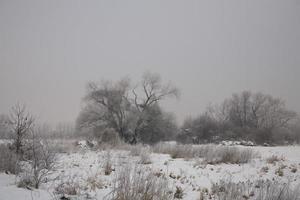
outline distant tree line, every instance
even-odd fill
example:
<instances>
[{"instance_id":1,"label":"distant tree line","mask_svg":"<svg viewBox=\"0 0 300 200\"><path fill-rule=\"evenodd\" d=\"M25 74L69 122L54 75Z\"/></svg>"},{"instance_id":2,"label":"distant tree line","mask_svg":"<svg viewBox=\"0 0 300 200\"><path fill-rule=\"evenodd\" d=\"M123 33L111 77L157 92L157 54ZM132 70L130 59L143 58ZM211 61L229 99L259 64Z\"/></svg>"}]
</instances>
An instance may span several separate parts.
<instances>
[{"instance_id":1,"label":"distant tree line","mask_svg":"<svg viewBox=\"0 0 300 200\"><path fill-rule=\"evenodd\" d=\"M189 143L197 143L218 142L224 140L243 140L252 141L258 144L262 144L266 143L271 144L281 144L285 142L289 143L299 141L299 129L296 128L293 123L297 116L296 113L287 109L283 100L261 93L252 93L248 91L245 91L238 94L234 94L219 105L215 106L210 106L205 113L201 114L199 117L186 119L177 138L178 141Z\"/></svg>"},{"instance_id":2,"label":"distant tree line","mask_svg":"<svg viewBox=\"0 0 300 200\"><path fill-rule=\"evenodd\" d=\"M245 91L235 94L228 98L218 105L208 107L205 112L196 117L191 117L186 119L180 128L177 124L174 115L163 110L161 106L161 101L167 98L176 98L180 95L178 89L170 83L164 83L159 75L154 73L146 72L139 82L133 82L128 78L124 78L118 81L91 82L87 84L87 90L83 100L84 105L76 120L75 127L71 124L66 124L62 123L53 128L47 125L38 125L36 128L43 138L60 138L81 137L91 139L96 139L103 142L109 142L121 140L127 143L133 144L140 143L152 144L162 141L176 140L182 143L192 143L196 144L205 143L217 143L226 140L243 140L250 141L260 144L268 143L269 144L300 143L300 121L296 113L286 108L285 102L281 99L262 93L253 93L249 91ZM16 114L24 115L24 108L19 106L14 106L10 115L0 115L0 138L10 139L18 134L23 138L23 132L26 132L26 124L30 125L31 120L31 116L24 116L24 119L20 118ZM25 125L18 130L12 124L23 124L23 120Z\"/></svg>"}]
</instances>

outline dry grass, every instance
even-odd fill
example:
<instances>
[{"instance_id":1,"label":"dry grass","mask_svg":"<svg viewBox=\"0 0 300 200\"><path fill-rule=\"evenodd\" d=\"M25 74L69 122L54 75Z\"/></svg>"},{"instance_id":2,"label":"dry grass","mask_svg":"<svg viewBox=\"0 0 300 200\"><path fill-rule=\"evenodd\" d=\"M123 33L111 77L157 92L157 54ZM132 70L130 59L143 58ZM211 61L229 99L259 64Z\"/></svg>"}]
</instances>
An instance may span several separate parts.
<instances>
[{"instance_id":1,"label":"dry grass","mask_svg":"<svg viewBox=\"0 0 300 200\"><path fill-rule=\"evenodd\" d=\"M73 178L69 177L69 179L64 181L63 181L55 187L55 193L63 196L67 195L76 196L74 195L79 195L82 189L79 182Z\"/></svg>"},{"instance_id":2,"label":"dry grass","mask_svg":"<svg viewBox=\"0 0 300 200\"><path fill-rule=\"evenodd\" d=\"M229 181L221 181L217 184L213 184L212 189L212 193L217 200L233 200L231 199L240 200L250 199L253 200L300 200L300 187L298 186L293 187L288 183L283 183L275 181L266 180L259 180L255 182L242 182L236 183Z\"/></svg>"},{"instance_id":3,"label":"dry grass","mask_svg":"<svg viewBox=\"0 0 300 200\"><path fill-rule=\"evenodd\" d=\"M201 145L197 146L187 145L179 145L163 144L159 143L153 147L153 152L158 153L169 154L173 159L178 158L183 158L187 159L196 158L202 158L205 163L212 164L228 163L233 164L237 164L246 163L250 161L254 158L258 157L258 153L253 151L254 150L246 148L228 147L213 145Z\"/></svg>"},{"instance_id":4,"label":"dry grass","mask_svg":"<svg viewBox=\"0 0 300 200\"><path fill-rule=\"evenodd\" d=\"M276 162L283 161L284 159L285 158L281 158L275 155L271 155L273 156L268 157L266 160L268 164L276 164Z\"/></svg>"},{"instance_id":5,"label":"dry grass","mask_svg":"<svg viewBox=\"0 0 300 200\"><path fill-rule=\"evenodd\" d=\"M115 177L113 180L113 185L112 192L104 198L111 200L166 200L171 199L171 194L168 185L167 179L161 177L157 177L154 173L150 171L146 168L128 165L123 167L117 172Z\"/></svg>"},{"instance_id":6,"label":"dry grass","mask_svg":"<svg viewBox=\"0 0 300 200\"><path fill-rule=\"evenodd\" d=\"M139 157L139 163L142 164L150 164L152 163L151 159L151 155L149 151L145 150L143 151L142 151Z\"/></svg>"}]
</instances>

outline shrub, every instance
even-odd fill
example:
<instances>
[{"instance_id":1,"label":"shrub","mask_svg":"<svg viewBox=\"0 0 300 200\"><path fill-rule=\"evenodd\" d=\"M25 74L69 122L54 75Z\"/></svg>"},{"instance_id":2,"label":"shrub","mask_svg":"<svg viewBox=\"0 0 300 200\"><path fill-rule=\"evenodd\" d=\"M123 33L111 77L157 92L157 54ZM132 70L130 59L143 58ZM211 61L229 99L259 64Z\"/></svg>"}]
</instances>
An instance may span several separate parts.
<instances>
[{"instance_id":1,"label":"shrub","mask_svg":"<svg viewBox=\"0 0 300 200\"><path fill-rule=\"evenodd\" d=\"M31 183L26 186L33 187L37 189L38 189L41 183L47 182L47 176L51 173L55 166L56 162L56 154L52 151L50 149L47 144L37 138L33 135L32 141L31 139L26 145L26 150L24 153L24 157L23 157L26 162L22 170L22 174L20 174L21 178L21 183L24 179L28 180L24 182L27 182L30 180Z\"/></svg>"},{"instance_id":2,"label":"shrub","mask_svg":"<svg viewBox=\"0 0 300 200\"><path fill-rule=\"evenodd\" d=\"M79 195L82 189L78 181L74 180L74 178L69 178L68 180L64 181L63 181L55 187L55 193L63 196L68 195L73 195L71 196Z\"/></svg>"},{"instance_id":3,"label":"shrub","mask_svg":"<svg viewBox=\"0 0 300 200\"><path fill-rule=\"evenodd\" d=\"M268 164L275 164L275 163L280 161L284 159L282 158L277 157L279 156L273 155L272 156L267 158L266 160Z\"/></svg>"},{"instance_id":4,"label":"shrub","mask_svg":"<svg viewBox=\"0 0 300 200\"><path fill-rule=\"evenodd\" d=\"M35 187L35 179L34 181L33 176L27 173L22 173L20 177L19 176L19 181L17 183L17 187L22 188L30 189L31 191L31 188Z\"/></svg>"},{"instance_id":5,"label":"shrub","mask_svg":"<svg viewBox=\"0 0 300 200\"><path fill-rule=\"evenodd\" d=\"M266 173L268 173L269 169L269 167L267 166L265 166L261 168L261 172Z\"/></svg>"},{"instance_id":6,"label":"shrub","mask_svg":"<svg viewBox=\"0 0 300 200\"><path fill-rule=\"evenodd\" d=\"M19 172L18 157L16 153L9 148L8 144L0 144L0 172L2 171L8 173L16 174Z\"/></svg>"},{"instance_id":7,"label":"shrub","mask_svg":"<svg viewBox=\"0 0 300 200\"><path fill-rule=\"evenodd\" d=\"M99 179L97 175L93 176L89 176L86 181L86 188L91 189L89 190L95 191L97 189L103 189L104 185L104 184L101 179Z\"/></svg>"},{"instance_id":8,"label":"shrub","mask_svg":"<svg viewBox=\"0 0 300 200\"><path fill-rule=\"evenodd\" d=\"M283 176L284 174L283 170L280 166L279 168L275 170L275 174L279 176Z\"/></svg>"},{"instance_id":9,"label":"shrub","mask_svg":"<svg viewBox=\"0 0 300 200\"><path fill-rule=\"evenodd\" d=\"M113 180L113 187L111 193L105 197L105 199L114 200L166 200L171 199L171 194L168 185L167 179L161 177L157 177L154 173L150 171L145 168L134 166L127 165L123 167L117 172L115 177Z\"/></svg>"},{"instance_id":10,"label":"shrub","mask_svg":"<svg viewBox=\"0 0 300 200\"><path fill-rule=\"evenodd\" d=\"M176 190L174 194L174 198L177 199L182 199L184 194L183 191L183 190L180 186L176 186Z\"/></svg>"},{"instance_id":11,"label":"shrub","mask_svg":"<svg viewBox=\"0 0 300 200\"><path fill-rule=\"evenodd\" d=\"M249 182L244 183L246 182L235 183L230 180L228 181L221 180L219 183L215 184L213 184L211 189L212 193L216 196L216 199L225 200L234 200L232 199L239 200L244 200L245 198L243 197L248 196L249 196L249 193L248 193L251 187L251 183Z\"/></svg>"}]
</instances>

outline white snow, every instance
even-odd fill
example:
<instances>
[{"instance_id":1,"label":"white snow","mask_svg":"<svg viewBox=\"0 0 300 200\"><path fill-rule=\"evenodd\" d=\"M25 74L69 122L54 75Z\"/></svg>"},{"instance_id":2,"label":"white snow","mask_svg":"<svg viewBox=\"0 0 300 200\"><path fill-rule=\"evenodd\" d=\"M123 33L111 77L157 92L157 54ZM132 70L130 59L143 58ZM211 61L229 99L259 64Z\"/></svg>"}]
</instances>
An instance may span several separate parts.
<instances>
[{"instance_id":1,"label":"white snow","mask_svg":"<svg viewBox=\"0 0 300 200\"><path fill-rule=\"evenodd\" d=\"M211 185L223 179L229 179L236 182L249 180L254 181L260 179L275 179L281 181L292 181L293 184L300 183L300 146L261 147L256 146L254 147L247 147L259 152L261 156L246 164L229 164L207 165L201 164L201 160L197 159L183 160L185 159L172 159L168 154L151 154L151 164L145 165L155 171L164 173L169 180L171 189L180 186L184 189L184 200L193 200L199 198L199 189L205 188L210 189ZM138 163L138 157L132 157L128 151L114 150L110 151L114 171L108 177L104 173L104 165L107 154L107 151L93 151L86 148L80 152L67 154L68 153L59 154L59 158L57 166L53 174L48 177L50 181L42 185L40 190L29 190L16 187L16 179L14 175L7 175L0 172L0 200L13 200L18 199L23 200L30 200L34 199L48 200L53 199L54 189L57 186L64 180L72 180L81 185L83 189L81 195L82 199L87 196L97 199L101 199L110 192L112 178L120 166L130 163ZM87 183L88 178L95 178L104 185L102 188L94 190ZM274 164L267 164L266 159L273 155L285 158L285 159ZM282 164L287 166L283 169L285 175L281 177L275 174L275 170ZM260 169L267 166L269 168L268 172L264 172ZM291 171L291 167L299 169L294 173ZM237 146L241 148L247 148L242 146ZM86 146L83 142L81 146Z\"/></svg>"}]
</instances>

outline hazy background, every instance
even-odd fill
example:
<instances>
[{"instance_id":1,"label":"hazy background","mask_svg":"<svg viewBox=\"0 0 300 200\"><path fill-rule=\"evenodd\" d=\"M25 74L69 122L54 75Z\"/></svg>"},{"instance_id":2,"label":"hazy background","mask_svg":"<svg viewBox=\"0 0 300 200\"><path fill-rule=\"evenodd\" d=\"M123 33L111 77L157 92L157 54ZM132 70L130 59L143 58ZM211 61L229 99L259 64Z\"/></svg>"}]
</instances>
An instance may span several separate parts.
<instances>
[{"instance_id":1,"label":"hazy background","mask_svg":"<svg viewBox=\"0 0 300 200\"><path fill-rule=\"evenodd\" d=\"M171 81L181 89L182 94L179 101L173 100L164 102L166 109L175 112L180 123L188 115L195 115L203 111L209 103L218 103L233 93L246 89L268 93L286 99L288 107L300 112L300 18L300 0L229 0L223 1L205 0L189 0L113 1L63 1L59 0L39 1L26 1L0 0L0 113L6 113L17 101L26 103L32 113L44 121L55 123L62 121L72 121L77 117L85 91L86 82L90 80L117 79L126 75L135 80L139 79L142 73L147 70L160 73L165 81Z\"/></svg>"}]
</instances>

